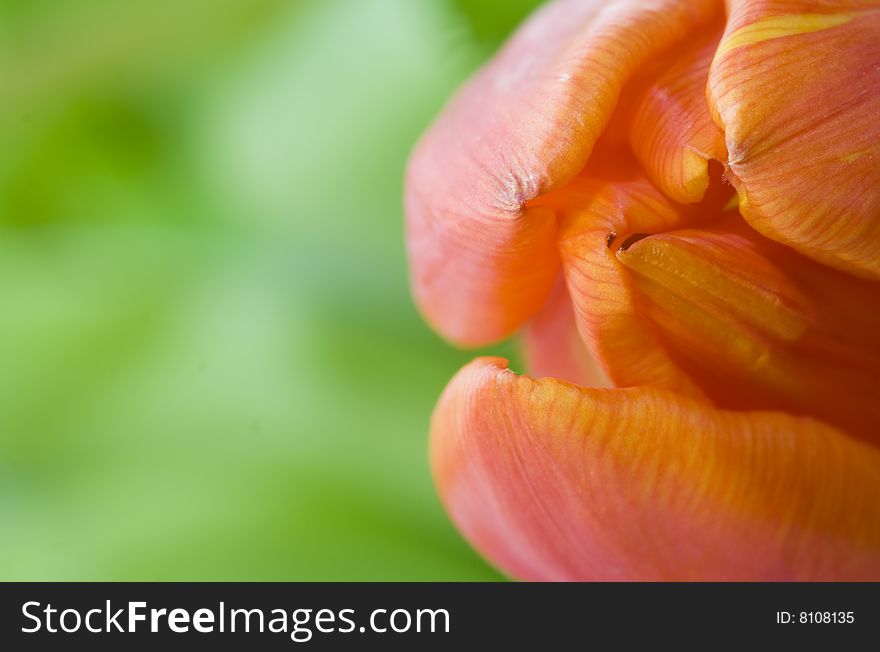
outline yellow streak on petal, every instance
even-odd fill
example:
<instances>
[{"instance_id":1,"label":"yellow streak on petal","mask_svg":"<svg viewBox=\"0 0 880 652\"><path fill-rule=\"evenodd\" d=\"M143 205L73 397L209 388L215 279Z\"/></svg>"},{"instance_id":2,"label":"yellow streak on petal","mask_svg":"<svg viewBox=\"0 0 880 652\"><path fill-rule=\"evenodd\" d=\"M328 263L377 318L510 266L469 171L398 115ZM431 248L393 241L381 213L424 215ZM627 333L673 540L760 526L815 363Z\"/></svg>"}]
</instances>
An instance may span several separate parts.
<instances>
[{"instance_id":1,"label":"yellow streak on petal","mask_svg":"<svg viewBox=\"0 0 880 652\"><path fill-rule=\"evenodd\" d=\"M682 172L681 177L683 181L683 188L697 196L702 196L706 191L708 176L708 160L710 156L701 153L697 151L692 147L688 147L683 154L682 159Z\"/></svg>"},{"instance_id":2,"label":"yellow streak on petal","mask_svg":"<svg viewBox=\"0 0 880 652\"><path fill-rule=\"evenodd\" d=\"M725 38L716 53L716 61L730 51L740 47L783 37L814 32L832 28L846 23L854 18L854 14L844 13L837 14L797 14L777 16L772 16L758 22L741 27Z\"/></svg>"},{"instance_id":3,"label":"yellow streak on petal","mask_svg":"<svg viewBox=\"0 0 880 652\"><path fill-rule=\"evenodd\" d=\"M722 209L725 212L739 209L740 203L741 203L739 194L735 193L728 201Z\"/></svg>"},{"instance_id":4,"label":"yellow streak on petal","mask_svg":"<svg viewBox=\"0 0 880 652\"><path fill-rule=\"evenodd\" d=\"M661 304L668 303L672 295L681 299L684 307L690 306L691 317L697 318L700 314L700 307L706 303L714 305L720 315L728 315L726 319L706 312L705 318L711 317L712 326L705 331L711 333L718 328L723 329L722 339L738 347L749 342L737 329L736 321L784 341L797 340L807 327L804 316L785 302L765 283L749 278L748 273L739 273L715 262L711 258L681 246L679 242L661 237L646 238L626 251L618 252L618 260L647 283L640 282L639 287L650 296L657 294Z\"/></svg>"},{"instance_id":5,"label":"yellow streak on petal","mask_svg":"<svg viewBox=\"0 0 880 652\"><path fill-rule=\"evenodd\" d=\"M870 148L850 153L841 157L841 161L848 164L856 161L864 157L872 158L873 154L874 148Z\"/></svg>"}]
</instances>

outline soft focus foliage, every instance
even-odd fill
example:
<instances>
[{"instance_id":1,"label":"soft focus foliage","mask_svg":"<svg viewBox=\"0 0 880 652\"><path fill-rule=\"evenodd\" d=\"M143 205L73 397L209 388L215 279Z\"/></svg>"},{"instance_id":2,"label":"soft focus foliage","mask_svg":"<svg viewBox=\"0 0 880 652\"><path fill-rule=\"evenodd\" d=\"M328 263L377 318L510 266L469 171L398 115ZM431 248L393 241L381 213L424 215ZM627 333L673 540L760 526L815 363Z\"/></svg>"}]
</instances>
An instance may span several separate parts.
<instances>
[{"instance_id":1,"label":"soft focus foliage","mask_svg":"<svg viewBox=\"0 0 880 652\"><path fill-rule=\"evenodd\" d=\"M497 577L461 541L437 503L427 468L427 416L444 383L473 354L452 352L422 325L409 300L401 232L401 176L409 148L445 98L535 2L364 0L286 2L279 0L4 0L0 2L0 507L0 579L476 579Z\"/></svg>"}]
</instances>

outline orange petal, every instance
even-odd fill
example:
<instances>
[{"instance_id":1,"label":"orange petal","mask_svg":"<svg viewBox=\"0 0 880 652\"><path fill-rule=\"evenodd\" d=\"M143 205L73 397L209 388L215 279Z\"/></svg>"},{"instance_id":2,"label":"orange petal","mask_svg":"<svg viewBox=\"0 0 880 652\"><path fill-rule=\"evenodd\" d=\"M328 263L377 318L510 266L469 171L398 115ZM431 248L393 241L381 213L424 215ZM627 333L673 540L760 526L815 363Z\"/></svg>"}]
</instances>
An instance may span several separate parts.
<instances>
[{"instance_id":1,"label":"orange petal","mask_svg":"<svg viewBox=\"0 0 880 652\"><path fill-rule=\"evenodd\" d=\"M558 282L541 312L529 322L524 332L524 348L527 369L532 376L539 377L549 376L583 385L609 387L611 383L586 347L577 329L570 297L564 283Z\"/></svg>"},{"instance_id":2,"label":"orange petal","mask_svg":"<svg viewBox=\"0 0 880 652\"><path fill-rule=\"evenodd\" d=\"M662 59L634 85L633 89L626 91L621 104L632 104L629 128L629 144L651 181L670 198L681 203L694 203L702 200L710 183L709 160L727 161L723 134L714 122L706 101L706 86L710 65L723 31L723 22L719 20L713 27L708 28L685 46L678 48Z\"/></svg>"},{"instance_id":3,"label":"orange petal","mask_svg":"<svg viewBox=\"0 0 880 652\"><path fill-rule=\"evenodd\" d=\"M659 389L590 390L550 379L534 380L508 372L502 359L479 359L464 368L449 385L436 409L432 424L432 465L441 496L455 523L472 544L505 572L522 579L637 580L807 580L880 579L880 452L818 422L778 413L740 413L720 411Z\"/></svg>"},{"instance_id":4,"label":"orange petal","mask_svg":"<svg viewBox=\"0 0 880 652\"><path fill-rule=\"evenodd\" d=\"M774 409L816 417L880 444L880 404L875 383L880 376L880 286L826 267L759 235L734 215L709 227L671 231L649 236L616 253L617 260L627 269L645 327L658 335L666 349L675 352L678 363L720 407Z\"/></svg>"},{"instance_id":5,"label":"orange petal","mask_svg":"<svg viewBox=\"0 0 880 652\"><path fill-rule=\"evenodd\" d=\"M557 277L558 265L554 247L554 217L546 207L525 207L526 203L569 182L583 167L614 109L623 85L647 60L683 38L713 14L718 0L658 0L648 3L638 0L557 0L536 13L501 53L463 88L417 146L408 166L406 201L408 251L416 301L428 321L446 337L461 344L484 344L507 336L541 308Z\"/></svg>"},{"instance_id":6,"label":"orange petal","mask_svg":"<svg viewBox=\"0 0 880 652\"><path fill-rule=\"evenodd\" d=\"M829 265L874 279L880 277L880 64L880 4L875 0L799 0L785 3L768 0L730 0L731 12L726 32L713 64L709 80L709 96L716 118L725 131L731 177L740 192L740 209L746 220L762 233Z\"/></svg>"},{"instance_id":7,"label":"orange petal","mask_svg":"<svg viewBox=\"0 0 880 652\"><path fill-rule=\"evenodd\" d=\"M645 327L629 282L627 271L620 263L615 252L628 246L639 234L665 231L682 226L694 219L694 213L670 201L631 164L628 172L617 170L604 178L594 169L567 186L559 195L548 198L562 217L559 243L565 277L574 307L575 317L583 339L610 379L618 386L655 385L700 399L705 394L667 353L653 332ZM598 166L602 160L624 169L623 156L603 153L592 166Z\"/></svg>"}]
</instances>

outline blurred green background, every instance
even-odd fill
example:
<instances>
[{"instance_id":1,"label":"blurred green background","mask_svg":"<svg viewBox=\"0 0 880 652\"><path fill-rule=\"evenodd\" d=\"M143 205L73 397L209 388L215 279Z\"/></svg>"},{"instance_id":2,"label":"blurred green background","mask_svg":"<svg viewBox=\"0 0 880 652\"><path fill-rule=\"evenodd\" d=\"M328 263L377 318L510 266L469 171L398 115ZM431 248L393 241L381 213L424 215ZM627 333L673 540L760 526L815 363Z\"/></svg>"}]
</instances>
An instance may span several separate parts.
<instances>
[{"instance_id":1,"label":"blurred green background","mask_svg":"<svg viewBox=\"0 0 880 652\"><path fill-rule=\"evenodd\" d=\"M0 0L0 580L218 579L497 579L456 533L436 500L427 465L426 424L444 383L474 354L452 350L424 326L410 302L402 236L402 175L409 149L452 90L489 55L538 0L149 0ZM512 356L511 344L494 350Z\"/></svg>"}]
</instances>

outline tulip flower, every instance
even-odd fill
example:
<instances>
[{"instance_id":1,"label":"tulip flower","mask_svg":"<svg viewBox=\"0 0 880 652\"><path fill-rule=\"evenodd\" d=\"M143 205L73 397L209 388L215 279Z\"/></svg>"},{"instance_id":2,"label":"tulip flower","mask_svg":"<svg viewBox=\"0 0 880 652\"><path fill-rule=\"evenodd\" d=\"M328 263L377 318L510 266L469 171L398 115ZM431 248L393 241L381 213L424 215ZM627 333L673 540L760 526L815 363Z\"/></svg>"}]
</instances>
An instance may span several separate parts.
<instances>
[{"instance_id":1,"label":"tulip flower","mask_svg":"<svg viewBox=\"0 0 880 652\"><path fill-rule=\"evenodd\" d=\"M521 332L529 374L517 375L502 358L479 358L457 373L441 397L431 421L431 465L440 496L455 525L480 553L513 578L547 580L880 580L880 0L554 0L533 15L494 59L465 84L418 144L408 165L406 193L407 243L415 302L432 327L456 346L485 346Z\"/></svg>"}]
</instances>

